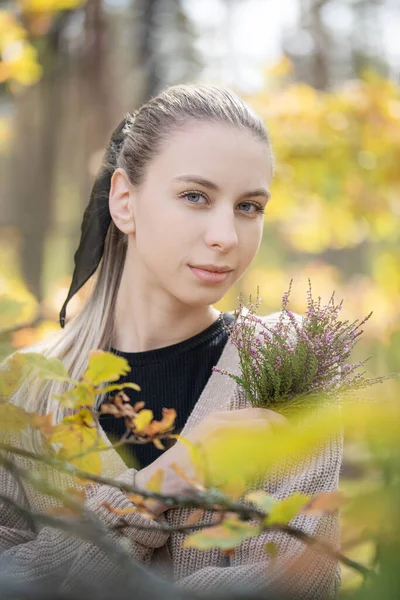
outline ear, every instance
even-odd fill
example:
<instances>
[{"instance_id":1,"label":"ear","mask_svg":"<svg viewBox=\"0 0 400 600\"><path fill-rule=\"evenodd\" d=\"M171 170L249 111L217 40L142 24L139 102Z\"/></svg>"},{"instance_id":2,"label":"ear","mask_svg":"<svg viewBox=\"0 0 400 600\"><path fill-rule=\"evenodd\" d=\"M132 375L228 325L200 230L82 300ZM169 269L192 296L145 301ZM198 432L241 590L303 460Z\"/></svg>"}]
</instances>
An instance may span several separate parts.
<instances>
[{"instance_id":1,"label":"ear","mask_svg":"<svg viewBox=\"0 0 400 600\"><path fill-rule=\"evenodd\" d=\"M109 197L109 208L111 216L116 226L125 234L133 233L135 230L135 223L133 209L133 205L134 189L129 179L125 170L121 168L117 168L112 175Z\"/></svg>"}]
</instances>

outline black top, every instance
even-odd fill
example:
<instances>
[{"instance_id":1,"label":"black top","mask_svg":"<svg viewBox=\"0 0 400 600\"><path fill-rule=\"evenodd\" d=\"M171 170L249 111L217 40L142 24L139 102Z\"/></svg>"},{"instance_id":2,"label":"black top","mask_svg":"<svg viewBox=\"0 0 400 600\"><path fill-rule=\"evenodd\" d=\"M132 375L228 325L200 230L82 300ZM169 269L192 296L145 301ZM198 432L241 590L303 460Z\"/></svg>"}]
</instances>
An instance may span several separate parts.
<instances>
[{"instance_id":1,"label":"black top","mask_svg":"<svg viewBox=\"0 0 400 600\"><path fill-rule=\"evenodd\" d=\"M113 349L111 351L127 359L132 370L125 377L121 377L118 383L135 382L142 388L140 392L130 389L124 390L133 404L142 400L146 403L144 407L153 411L155 420L160 420L162 416L162 408L176 408L177 416L173 433L179 433L185 424L212 372L212 367L217 364L228 338L227 327L236 319L232 314L223 313L224 324L221 317L206 329L192 337L176 344L153 350L137 352L124 352ZM127 445L121 448L120 454L128 464L140 468L147 466L163 452L150 443L143 445ZM100 423L110 440L114 442L121 438L125 431L124 419L114 417L110 415L100 415Z\"/></svg>"}]
</instances>

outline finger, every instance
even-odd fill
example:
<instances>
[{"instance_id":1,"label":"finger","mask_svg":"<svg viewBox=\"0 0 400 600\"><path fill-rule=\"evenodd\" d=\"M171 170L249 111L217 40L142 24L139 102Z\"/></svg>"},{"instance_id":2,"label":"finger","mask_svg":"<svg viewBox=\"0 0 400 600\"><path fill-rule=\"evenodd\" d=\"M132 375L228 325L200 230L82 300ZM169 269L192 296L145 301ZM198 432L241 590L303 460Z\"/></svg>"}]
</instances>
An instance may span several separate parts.
<instances>
[{"instance_id":1,"label":"finger","mask_svg":"<svg viewBox=\"0 0 400 600\"><path fill-rule=\"evenodd\" d=\"M247 408L232 410L234 411L228 411L224 413L218 413L218 416L216 420L239 421L241 422L247 420L264 420L283 423L287 421L285 417L281 414L277 412L270 409L263 408L257 407L245 407Z\"/></svg>"},{"instance_id":2,"label":"finger","mask_svg":"<svg viewBox=\"0 0 400 600\"><path fill-rule=\"evenodd\" d=\"M268 413L268 417L270 421L271 422L284 424L288 422L287 418L282 414L276 411L274 411L269 409L265 409Z\"/></svg>"}]
</instances>

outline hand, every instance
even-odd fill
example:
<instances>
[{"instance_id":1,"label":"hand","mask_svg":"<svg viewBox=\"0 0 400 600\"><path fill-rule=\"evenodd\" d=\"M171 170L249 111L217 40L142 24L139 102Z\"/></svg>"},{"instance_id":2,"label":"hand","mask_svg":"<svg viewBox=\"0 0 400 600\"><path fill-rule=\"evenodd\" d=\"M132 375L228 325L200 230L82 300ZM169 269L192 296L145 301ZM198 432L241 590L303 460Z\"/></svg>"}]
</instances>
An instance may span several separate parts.
<instances>
[{"instance_id":1,"label":"hand","mask_svg":"<svg viewBox=\"0 0 400 600\"><path fill-rule=\"evenodd\" d=\"M185 436L188 441L197 444L201 442L202 446L207 447L207 442L223 430L236 429L239 424L241 429L252 429L278 426L284 424L287 420L283 415L268 409L250 407L232 411L220 411L209 414L202 422ZM188 488L188 484L170 466L175 463L190 478L194 478L194 466L190 458L188 448L182 443L178 441L174 446L167 450L157 459L147 467L136 473L135 482L138 488L144 488L153 474L159 469L164 469L164 478L162 488L162 494L178 495ZM146 504L151 511L158 516L171 507L150 499Z\"/></svg>"}]
</instances>

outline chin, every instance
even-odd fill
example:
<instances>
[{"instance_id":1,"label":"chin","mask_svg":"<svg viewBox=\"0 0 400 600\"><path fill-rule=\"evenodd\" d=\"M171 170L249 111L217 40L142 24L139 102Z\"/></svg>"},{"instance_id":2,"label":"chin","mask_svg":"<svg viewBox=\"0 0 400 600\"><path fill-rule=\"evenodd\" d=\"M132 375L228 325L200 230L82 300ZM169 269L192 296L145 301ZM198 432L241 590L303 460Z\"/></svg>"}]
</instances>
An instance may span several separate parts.
<instances>
[{"instance_id":1,"label":"chin","mask_svg":"<svg viewBox=\"0 0 400 600\"><path fill-rule=\"evenodd\" d=\"M197 308L201 306L206 306L213 305L219 302L225 295L229 290L231 286L229 288L216 290L217 289L211 289L195 290L186 294L182 294L176 295L177 299L183 304Z\"/></svg>"}]
</instances>

